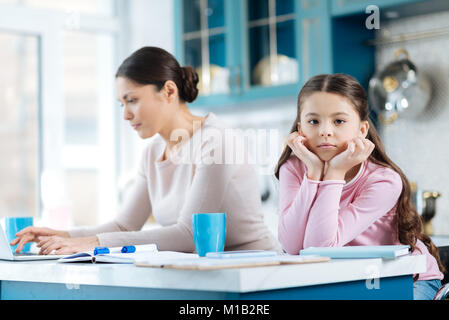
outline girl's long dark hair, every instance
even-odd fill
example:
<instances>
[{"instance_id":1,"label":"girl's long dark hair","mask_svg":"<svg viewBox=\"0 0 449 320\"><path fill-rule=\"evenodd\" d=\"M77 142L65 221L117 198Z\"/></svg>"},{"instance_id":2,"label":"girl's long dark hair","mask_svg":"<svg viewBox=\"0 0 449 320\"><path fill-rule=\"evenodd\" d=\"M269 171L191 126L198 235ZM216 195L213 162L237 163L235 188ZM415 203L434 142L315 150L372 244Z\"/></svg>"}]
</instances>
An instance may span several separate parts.
<instances>
[{"instance_id":1,"label":"girl's long dark hair","mask_svg":"<svg viewBox=\"0 0 449 320\"><path fill-rule=\"evenodd\" d=\"M316 92L324 92L337 94L350 100L358 113L362 121L369 121L369 130L366 138L373 142L375 147L368 160L379 165L390 168L400 175L402 182L402 191L397 202L397 225L399 242L410 246L412 250L417 249L416 240L419 239L425 244L429 251L435 258L438 264L440 271L445 272L445 268L441 262L438 249L432 242L429 236L423 233L423 227L421 219L416 209L411 201L411 192L409 182L402 170L387 156L383 144L377 131L373 124L369 118L369 106L365 91L361 85L351 76L344 74L323 74L311 78L303 87L298 95L297 110L297 116L289 133L297 132L297 125L300 121L301 105L307 97ZM290 147L286 145L281 155L275 170L275 176L279 180L279 171L281 166L288 160L291 155L292 151Z\"/></svg>"}]
</instances>

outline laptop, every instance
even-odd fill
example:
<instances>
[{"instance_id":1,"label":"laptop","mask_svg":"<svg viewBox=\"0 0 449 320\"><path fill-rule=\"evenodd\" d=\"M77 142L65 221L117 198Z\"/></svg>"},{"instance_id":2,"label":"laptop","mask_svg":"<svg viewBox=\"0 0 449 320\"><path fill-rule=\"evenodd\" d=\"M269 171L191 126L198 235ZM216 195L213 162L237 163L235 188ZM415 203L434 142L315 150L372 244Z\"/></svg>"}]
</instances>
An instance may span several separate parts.
<instances>
[{"instance_id":1,"label":"laptop","mask_svg":"<svg viewBox=\"0 0 449 320\"><path fill-rule=\"evenodd\" d=\"M44 255L40 255L37 253L21 253L17 254L12 251L8 241L2 225L0 223L0 260L21 261L39 260L43 260L58 259L69 255L58 255L54 254Z\"/></svg>"}]
</instances>

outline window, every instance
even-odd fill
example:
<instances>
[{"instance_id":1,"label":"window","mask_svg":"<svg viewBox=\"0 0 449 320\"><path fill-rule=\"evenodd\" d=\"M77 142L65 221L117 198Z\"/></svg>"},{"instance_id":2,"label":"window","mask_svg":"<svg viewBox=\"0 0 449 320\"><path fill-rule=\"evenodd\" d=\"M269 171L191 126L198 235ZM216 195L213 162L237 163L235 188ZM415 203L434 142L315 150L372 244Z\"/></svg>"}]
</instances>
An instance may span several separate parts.
<instances>
[{"instance_id":1,"label":"window","mask_svg":"<svg viewBox=\"0 0 449 320\"><path fill-rule=\"evenodd\" d=\"M91 214L95 211L112 210L112 207L102 209L103 206L109 206L110 201L101 202L99 198L110 197L114 192L114 180L110 181L109 176L113 176L113 159L111 155L114 136L113 132L114 120L115 94L112 90L114 76L112 68L113 64L114 38L110 35L75 31L67 31L62 34L63 44L64 122L64 146L62 152L65 184L67 189L67 197L73 216L74 224L79 225L93 225L99 222L100 214Z\"/></svg>"},{"instance_id":2,"label":"window","mask_svg":"<svg viewBox=\"0 0 449 320\"><path fill-rule=\"evenodd\" d=\"M0 32L0 62L2 73L0 80L0 109L1 113L0 122L0 142L2 150L0 160L0 211L3 216L23 216L34 215L38 211L39 203L38 199L39 173L39 83L38 70L39 52L38 48L39 42L37 37L4 32Z\"/></svg>"},{"instance_id":3,"label":"window","mask_svg":"<svg viewBox=\"0 0 449 320\"><path fill-rule=\"evenodd\" d=\"M2 176L0 200L1 217L9 215L33 215L44 224L56 228L68 228L74 225L95 225L112 219L117 210L117 167L116 158L118 141L116 124L119 113L114 90L114 74L118 58L116 52L120 18L114 16L117 3L113 0L0 0L0 69L6 72L0 79L0 97L0 112L5 116L0 119L0 138L7 154L0 159L0 168Z\"/></svg>"}]
</instances>

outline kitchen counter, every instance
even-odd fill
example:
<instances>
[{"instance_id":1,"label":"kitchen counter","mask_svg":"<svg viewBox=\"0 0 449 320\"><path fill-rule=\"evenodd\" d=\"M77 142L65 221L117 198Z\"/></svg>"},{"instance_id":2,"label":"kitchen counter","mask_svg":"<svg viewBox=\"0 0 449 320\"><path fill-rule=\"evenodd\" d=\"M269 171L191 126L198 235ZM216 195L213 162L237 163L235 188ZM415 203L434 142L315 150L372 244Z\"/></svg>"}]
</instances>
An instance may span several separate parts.
<instances>
[{"instance_id":1,"label":"kitchen counter","mask_svg":"<svg viewBox=\"0 0 449 320\"><path fill-rule=\"evenodd\" d=\"M425 256L405 256L394 260L370 259L337 259L321 263L213 270L207 271L165 269L138 267L128 264L100 264L82 263L64 264L53 261L38 261L18 262L0 261L1 299L208 299L358 299L413 299L413 285L412 274L424 271L426 267Z\"/></svg>"},{"instance_id":2,"label":"kitchen counter","mask_svg":"<svg viewBox=\"0 0 449 320\"><path fill-rule=\"evenodd\" d=\"M438 247L444 247L449 246L449 236L431 236L432 242Z\"/></svg>"}]
</instances>

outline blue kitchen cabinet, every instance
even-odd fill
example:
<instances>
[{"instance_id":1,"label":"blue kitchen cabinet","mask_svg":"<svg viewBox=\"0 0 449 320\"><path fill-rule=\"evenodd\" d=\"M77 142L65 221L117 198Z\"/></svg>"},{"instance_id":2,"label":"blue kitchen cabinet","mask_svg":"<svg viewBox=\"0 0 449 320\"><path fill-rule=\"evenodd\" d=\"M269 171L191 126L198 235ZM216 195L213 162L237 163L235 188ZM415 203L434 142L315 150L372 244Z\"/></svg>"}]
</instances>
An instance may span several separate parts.
<instances>
[{"instance_id":1,"label":"blue kitchen cabinet","mask_svg":"<svg viewBox=\"0 0 449 320\"><path fill-rule=\"evenodd\" d=\"M368 18L373 12L366 12L366 8L370 5L376 5L380 10L379 14L381 18L380 28L382 28L382 21L388 19L387 8L395 13L400 17L423 14L440 10L447 10L449 6L441 1L425 0L330 0L331 19L330 17L332 64L332 73L345 73L354 76L363 86L367 91L369 80L376 71L375 60L375 55L376 47L372 45L367 45L369 41L376 38L376 29L367 27L366 24Z\"/></svg>"},{"instance_id":2,"label":"blue kitchen cabinet","mask_svg":"<svg viewBox=\"0 0 449 320\"><path fill-rule=\"evenodd\" d=\"M235 67L239 64L235 55L236 36L238 36L238 20L239 10L235 7L239 4L239 0L175 0L175 54L182 65L189 65L195 68L200 78L199 86L200 96L195 103L212 106L218 104L227 104L232 103L232 97L241 90L238 81L238 72Z\"/></svg>"},{"instance_id":3,"label":"blue kitchen cabinet","mask_svg":"<svg viewBox=\"0 0 449 320\"><path fill-rule=\"evenodd\" d=\"M211 79L218 76L211 74L213 70L225 70L225 75L207 90L202 89L200 96L192 105L193 107L210 108L239 104L244 102L285 97L296 97L302 85L312 76L323 73L346 73L352 75L367 89L369 80L375 71L375 47L365 44L376 37L376 30L367 28L365 23L371 12L366 12L367 6L373 4L379 7L381 16L386 12L386 8L397 10L401 16L419 14L439 7L431 0L225 0L175 0L175 53L181 64L194 66L202 77ZM206 73L202 66L206 64Z\"/></svg>"},{"instance_id":4,"label":"blue kitchen cabinet","mask_svg":"<svg viewBox=\"0 0 449 320\"><path fill-rule=\"evenodd\" d=\"M241 96L240 101L247 101L265 98L265 99L289 96L296 97L303 83L312 76L321 73L331 73L332 67L330 41L330 25L328 0L321 0L281 1L277 0L276 17L270 19L277 20L275 33L272 29L271 31L276 37L276 49L270 48L269 37L265 36L265 48L263 39L260 35L265 27L265 34L270 34L270 25L257 26L260 19L266 17L259 12L260 18L254 13L247 14L247 19L243 21L244 30L241 45L244 59L243 69L244 89ZM266 77L268 66L266 59L274 58L280 65L280 69L285 68L277 75L284 77L278 83ZM265 74L257 79L258 70L265 62ZM247 9L250 9L252 4L264 2L259 0L247 1ZM281 74L288 68L290 73ZM263 13L268 10L258 10ZM270 74L276 75L276 71ZM265 1L269 6L269 1ZM286 63L282 61L288 59Z\"/></svg>"},{"instance_id":5,"label":"blue kitchen cabinet","mask_svg":"<svg viewBox=\"0 0 449 320\"><path fill-rule=\"evenodd\" d=\"M200 95L192 106L210 108L229 105L253 100L291 96L296 96L303 82L312 75L325 72L331 72L332 68L330 33L329 4L328 0L175 0L175 13L176 55L182 65L192 65L200 75ZM221 77L217 83L215 71L225 73L227 77ZM203 79L210 82L205 87Z\"/></svg>"},{"instance_id":6,"label":"blue kitchen cabinet","mask_svg":"<svg viewBox=\"0 0 449 320\"><path fill-rule=\"evenodd\" d=\"M379 9L383 9L392 7L420 2L424 0L330 0L331 8L331 13L333 17L337 17L341 16L365 13L367 7L371 5L376 5Z\"/></svg>"},{"instance_id":7,"label":"blue kitchen cabinet","mask_svg":"<svg viewBox=\"0 0 449 320\"><path fill-rule=\"evenodd\" d=\"M318 74L327 73L331 73L333 69L331 38L331 18L329 14L330 10L330 3L326 0L304 0L298 3L297 16L297 52L299 52L300 62L300 78L299 85L301 86L311 77Z\"/></svg>"}]
</instances>

